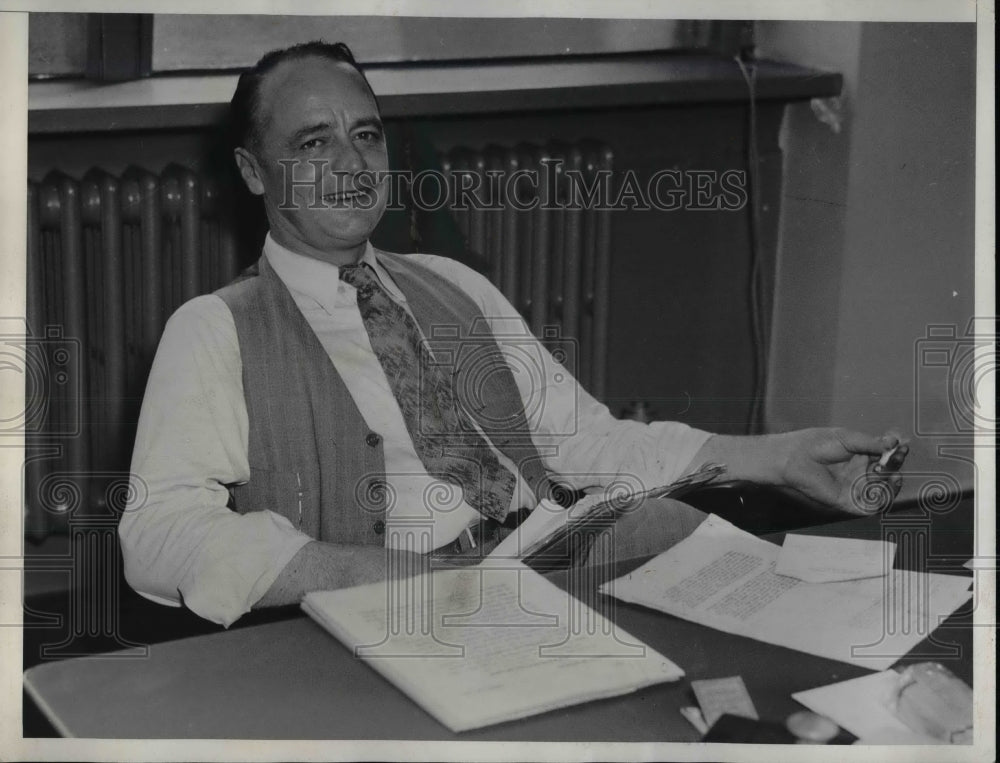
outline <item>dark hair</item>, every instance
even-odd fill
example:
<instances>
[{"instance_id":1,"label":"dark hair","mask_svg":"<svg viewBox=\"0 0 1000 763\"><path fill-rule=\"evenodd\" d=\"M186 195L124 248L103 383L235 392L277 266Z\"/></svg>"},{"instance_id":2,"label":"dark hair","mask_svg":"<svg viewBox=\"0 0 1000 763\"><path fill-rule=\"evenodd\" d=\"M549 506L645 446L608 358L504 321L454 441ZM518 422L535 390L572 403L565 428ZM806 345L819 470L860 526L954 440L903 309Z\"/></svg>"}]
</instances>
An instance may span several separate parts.
<instances>
[{"instance_id":1,"label":"dark hair","mask_svg":"<svg viewBox=\"0 0 1000 763\"><path fill-rule=\"evenodd\" d=\"M347 45L341 42L331 44L320 39L281 49L272 50L260 58L253 68L241 74L230 104L227 128L228 137L232 148L243 147L252 147L259 138L259 91L265 76L283 62L300 60L312 57L317 57L340 63L347 63L360 73L373 97L375 97L368 82Z\"/></svg>"}]
</instances>

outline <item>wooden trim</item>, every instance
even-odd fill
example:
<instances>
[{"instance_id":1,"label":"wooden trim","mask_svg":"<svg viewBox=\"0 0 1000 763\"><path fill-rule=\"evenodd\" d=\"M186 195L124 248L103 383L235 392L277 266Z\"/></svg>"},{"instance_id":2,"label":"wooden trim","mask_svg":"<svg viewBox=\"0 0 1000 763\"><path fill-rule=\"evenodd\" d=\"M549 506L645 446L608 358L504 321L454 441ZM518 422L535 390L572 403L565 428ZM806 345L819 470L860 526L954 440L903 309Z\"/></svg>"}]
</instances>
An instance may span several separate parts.
<instances>
[{"instance_id":1,"label":"wooden trim","mask_svg":"<svg viewBox=\"0 0 1000 763\"><path fill-rule=\"evenodd\" d=\"M748 98L747 85L734 59L701 54L646 53L608 56L588 56L475 62L443 62L367 66L366 72L379 100L382 113L386 118L622 107L653 105L741 102ZM29 86L29 134L210 126L217 123L225 112L238 75L215 75L152 77L137 81L99 86L89 83L34 83ZM842 75L771 61L757 63L756 91L758 99L787 101L839 95Z\"/></svg>"}]
</instances>

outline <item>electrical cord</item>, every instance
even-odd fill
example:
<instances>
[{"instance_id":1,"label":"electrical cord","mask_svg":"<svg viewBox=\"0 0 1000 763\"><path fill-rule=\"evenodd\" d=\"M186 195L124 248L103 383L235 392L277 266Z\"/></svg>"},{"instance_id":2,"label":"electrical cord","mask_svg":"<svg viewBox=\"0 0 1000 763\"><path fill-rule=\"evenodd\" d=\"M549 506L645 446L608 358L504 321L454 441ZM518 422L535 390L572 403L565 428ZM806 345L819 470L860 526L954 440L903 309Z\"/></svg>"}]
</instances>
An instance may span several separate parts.
<instances>
[{"instance_id":1,"label":"electrical cord","mask_svg":"<svg viewBox=\"0 0 1000 763\"><path fill-rule=\"evenodd\" d=\"M748 50L734 58L747 85L749 99L747 141L747 168L750 211L749 218L750 267L749 284L749 301L753 354L753 384L751 406L748 424L748 435L762 432L764 420L764 398L766 386L767 360L767 347L762 309L762 270L760 260L760 207L759 174L760 161L757 130L756 89L757 64Z\"/></svg>"}]
</instances>

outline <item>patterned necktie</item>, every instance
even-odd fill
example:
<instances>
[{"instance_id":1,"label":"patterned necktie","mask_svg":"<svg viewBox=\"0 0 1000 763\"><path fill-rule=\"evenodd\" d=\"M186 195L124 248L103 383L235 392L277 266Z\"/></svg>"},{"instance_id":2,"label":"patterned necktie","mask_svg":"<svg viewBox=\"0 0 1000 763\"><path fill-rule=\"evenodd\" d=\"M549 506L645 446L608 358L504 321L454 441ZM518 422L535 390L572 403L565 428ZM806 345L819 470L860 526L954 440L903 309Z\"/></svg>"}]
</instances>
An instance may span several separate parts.
<instances>
[{"instance_id":1,"label":"patterned necktie","mask_svg":"<svg viewBox=\"0 0 1000 763\"><path fill-rule=\"evenodd\" d=\"M416 451L429 475L462 487L467 503L485 516L502 522L508 511L515 484L515 476L499 462L495 454L457 402L452 376L433 363L426 348L422 348L422 337L417 324L405 309L388 296L369 267L363 264L339 268L340 279L357 289L357 304L374 351L385 373L402 414Z\"/></svg>"}]
</instances>

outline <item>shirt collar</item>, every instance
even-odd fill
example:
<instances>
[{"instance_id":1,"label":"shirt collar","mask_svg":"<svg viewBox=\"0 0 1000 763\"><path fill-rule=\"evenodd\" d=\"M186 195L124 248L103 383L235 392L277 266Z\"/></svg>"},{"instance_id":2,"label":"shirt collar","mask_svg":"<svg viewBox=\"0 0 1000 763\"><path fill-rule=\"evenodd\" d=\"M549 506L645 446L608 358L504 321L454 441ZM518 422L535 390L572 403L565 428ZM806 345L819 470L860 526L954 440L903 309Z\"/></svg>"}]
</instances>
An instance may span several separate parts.
<instances>
[{"instance_id":1,"label":"shirt collar","mask_svg":"<svg viewBox=\"0 0 1000 763\"><path fill-rule=\"evenodd\" d=\"M314 300L324 307L339 307L346 303L354 304L355 287L340 281L339 268L335 265L294 252L280 244L268 232L263 249L264 255L276 274L289 289ZM374 248L369 240L360 261L370 266L381 284L393 298L400 302L406 302L405 295L401 292L388 273L377 260Z\"/></svg>"}]
</instances>

